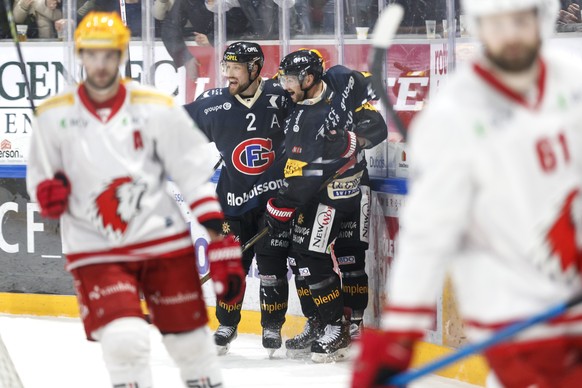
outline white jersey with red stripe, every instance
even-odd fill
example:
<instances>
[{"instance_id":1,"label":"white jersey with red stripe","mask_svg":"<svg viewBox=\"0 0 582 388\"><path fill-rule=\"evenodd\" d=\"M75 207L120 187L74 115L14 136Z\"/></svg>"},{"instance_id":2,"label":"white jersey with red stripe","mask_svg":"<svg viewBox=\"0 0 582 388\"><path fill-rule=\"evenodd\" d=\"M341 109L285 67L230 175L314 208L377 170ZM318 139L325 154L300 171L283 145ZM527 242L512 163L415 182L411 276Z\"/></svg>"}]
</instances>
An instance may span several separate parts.
<instances>
[{"instance_id":1,"label":"white jersey with red stripe","mask_svg":"<svg viewBox=\"0 0 582 388\"><path fill-rule=\"evenodd\" d=\"M65 173L71 185L71 194L68 201L68 209L61 218L63 250L67 258L67 269L71 270L84 265L117 261L136 261L154 257L173 257L193 250L189 229L174 198L165 190L169 176L180 189L185 201L191 205L192 215L201 221L222 217L222 212L209 179L213 172L211 149L205 136L195 125L181 106L175 103L172 97L133 82L122 83L112 108L96 110L82 85L49 99L38 108L31 144L27 174L27 186L32 199L36 198L36 185L58 172Z\"/></svg>"},{"instance_id":2,"label":"white jersey with red stripe","mask_svg":"<svg viewBox=\"0 0 582 388\"><path fill-rule=\"evenodd\" d=\"M436 307L436 296L447 270L451 276L460 311L465 320L465 332L471 340L480 339L508 323L531 317L581 292L582 244L582 202L580 192L582 185L581 151L582 147L582 65L578 60L555 52L541 56L539 80L527 97L514 93L477 61L460 69L413 123L410 141L411 174L409 195L402 212L400 234L388 289L389 304L383 317L383 327L391 331L417 333L432 326ZM574 309L562 318L523 333L521 339L554 337L566 334L582 334L582 311Z\"/></svg>"}]
</instances>

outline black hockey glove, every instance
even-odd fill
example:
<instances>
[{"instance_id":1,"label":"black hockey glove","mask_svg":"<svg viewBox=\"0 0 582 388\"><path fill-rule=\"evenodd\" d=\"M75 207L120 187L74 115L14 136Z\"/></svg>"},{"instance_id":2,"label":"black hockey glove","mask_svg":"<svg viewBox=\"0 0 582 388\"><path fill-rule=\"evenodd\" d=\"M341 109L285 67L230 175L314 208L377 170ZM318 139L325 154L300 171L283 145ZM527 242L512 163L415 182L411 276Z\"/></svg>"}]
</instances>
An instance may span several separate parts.
<instances>
[{"instance_id":1,"label":"black hockey glove","mask_svg":"<svg viewBox=\"0 0 582 388\"><path fill-rule=\"evenodd\" d=\"M341 129L332 129L325 134L326 140L324 156L327 159L346 158L350 158L360 150L356 134L354 132Z\"/></svg>"},{"instance_id":2,"label":"black hockey glove","mask_svg":"<svg viewBox=\"0 0 582 388\"><path fill-rule=\"evenodd\" d=\"M290 208L278 207L275 203L275 198L270 198L267 204L265 215L265 220L269 227L269 234L272 236L278 236L284 232L288 232L290 228L290 222L294 214L295 210L294 208Z\"/></svg>"}]
</instances>

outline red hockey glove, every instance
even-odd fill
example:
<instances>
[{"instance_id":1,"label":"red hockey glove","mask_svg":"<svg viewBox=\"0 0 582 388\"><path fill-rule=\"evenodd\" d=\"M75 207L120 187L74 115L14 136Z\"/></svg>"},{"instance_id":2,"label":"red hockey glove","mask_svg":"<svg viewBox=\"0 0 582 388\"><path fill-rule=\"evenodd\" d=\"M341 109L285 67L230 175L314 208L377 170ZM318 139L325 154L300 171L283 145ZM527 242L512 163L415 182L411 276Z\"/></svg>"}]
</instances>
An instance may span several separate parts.
<instances>
[{"instance_id":1,"label":"red hockey glove","mask_svg":"<svg viewBox=\"0 0 582 388\"><path fill-rule=\"evenodd\" d=\"M71 192L71 186L66 176L62 173L56 173L53 179L48 179L41 182L37 187L36 194L39 205L41 209L41 214L43 217L57 219L65 212L67 208L68 198Z\"/></svg>"},{"instance_id":2,"label":"red hockey glove","mask_svg":"<svg viewBox=\"0 0 582 388\"><path fill-rule=\"evenodd\" d=\"M267 223L269 227L269 235L278 235L285 231L289 231L290 227L290 222L294 214L295 210L294 208L287 208L279 207L275 205L275 197L268 200L266 209L265 218Z\"/></svg>"},{"instance_id":3,"label":"red hockey glove","mask_svg":"<svg viewBox=\"0 0 582 388\"><path fill-rule=\"evenodd\" d=\"M342 158L350 158L360 150L356 134L354 132L340 129L340 130L331 129L325 136L326 138L324 157L329 159Z\"/></svg>"},{"instance_id":4,"label":"red hockey glove","mask_svg":"<svg viewBox=\"0 0 582 388\"><path fill-rule=\"evenodd\" d=\"M239 300L245 288L245 274L242 265L242 254L240 244L236 241L232 235L228 235L224 239L210 242L208 246L207 253L210 264L210 272L214 285L215 292L218 298L228 303Z\"/></svg>"},{"instance_id":5,"label":"red hockey glove","mask_svg":"<svg viewBox=\"0 0 582 388\"><path fill-rule=\"evenodd\" d=\"M413 339L378 330L366 329L361 338L361 350L359 355L354 364L354 368L352 378L351 388L367 388L384 387L387 380L407 369L411 361Z\"/></svg>"}]
</instances>

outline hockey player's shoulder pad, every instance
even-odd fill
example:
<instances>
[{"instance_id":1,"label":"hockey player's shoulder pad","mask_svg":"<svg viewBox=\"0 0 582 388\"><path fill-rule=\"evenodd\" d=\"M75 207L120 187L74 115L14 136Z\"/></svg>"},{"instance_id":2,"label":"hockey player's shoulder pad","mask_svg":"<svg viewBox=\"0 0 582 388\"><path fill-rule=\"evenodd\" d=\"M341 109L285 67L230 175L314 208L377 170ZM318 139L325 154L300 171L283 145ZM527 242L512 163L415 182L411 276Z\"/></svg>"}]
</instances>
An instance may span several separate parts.
<instances>
[{"instance_id":1,"label":"hockey player's shoulder pad","mask_svg":"<svg viewBox=\"0 0 582 388\"><path fill-rule=\"evenodd\" d=\"M222 96L225 92L225 88L214 88L205 91L196 98L195 101L199 101L215 96Z\"/></svg>"},{"instance_id":2,"label":"hockey player's shoulder pad","mask_svg":"<svg viewBox=\"0 0 582 388\"><path fill-rule=\"evenodd\" d=\"M376 107L369 102L366 102L355 110L356 113L362 110L368 110L376 112L378 111Z\"/></svg>"},{"instance_id":3,"label":"hockey player's shoulder pad","mask_svg":"<svg viewBox=\"0 0 582 388\"><path fill-rule=\"evenodd\" d=\"M328 69L323 77L325 82L332 85L332 87L346 85L349 80L349 76L353 76L360 82L367 83L371 81L365 79L371 77L371 73L365 71L361 71L353 70L342 65L335 65Z\"/></svg>"},{"instance_id":4,"label":"hockey player's shoulder pad","mask_svg":"<svg viewBox=\"0 0 582 388\"><path fill-rule=\"evenodd\" d=\"M278 91L284 91L278 79L279 78L273 78L271 79L267 79L263 80L264 84L264 90L269 91L275 90Z\"/></svg>"},{"instance_id":5,"label":"hockey player's shoulder pad","mask_svg":"<svg viewBox=\"0 0 582 388\"><path fill-rule=\"evenodd\" d=\"M139 105L143 104L152 105L161 105L169 107L173 107L175 104L174 98L169 95L159 91L152 88L133 88L129 90L130 98L130 103L133 105Z\"/></svg>"},{"instance_id":6,"label":"hockey player's shoulder pad","mask_svg":"<svg viewBox=\"0 0 582 388\"><path fill-rule=\"evenodd\" d=\"M42 104L37 107L36 112L37 116L51 109L64 106L70 106L74 104L74 94L71 92L65 92L67 93L60 94L56 96L50 97L43 102Z\"/></svg>"},{"instance_id":7,"label":"hockey player's shoulder pad","mask_svg":"<svg viewBox=\"0 0 582 388\"><path fill-rule=\"evenodd\" d=\"M378 98L371 85L371 73L364 71L359 71L353 70L341 65L335 65L327 70L322 79L335 91L340 94L344 93L348 93L353 96L354 100L357 104L363 104L368 101L373 100L377 100Z\"/></svg>"}]
</instances>

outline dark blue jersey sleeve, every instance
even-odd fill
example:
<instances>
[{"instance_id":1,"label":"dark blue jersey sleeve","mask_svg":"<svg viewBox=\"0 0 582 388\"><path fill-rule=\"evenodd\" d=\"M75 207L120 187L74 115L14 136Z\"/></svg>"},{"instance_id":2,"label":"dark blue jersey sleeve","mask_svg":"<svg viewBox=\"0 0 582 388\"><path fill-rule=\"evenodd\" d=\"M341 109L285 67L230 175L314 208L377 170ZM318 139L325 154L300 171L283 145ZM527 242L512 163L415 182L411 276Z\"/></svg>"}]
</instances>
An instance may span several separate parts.
<instances>
[{"instance_id":1,"label":"dark blue jersey sleeve","mask_svg":"<svg viewBox=\"0 0 582 388\"><path fill-rule=\"evenodd\" d=\"M365 138L365 144L364 149L371 148L379 144L387 138L388 130L385 120L375 107L369 103L367 103L356 109L355 116L355 122L354 131L359 138Z\"/></svg>"}]
</instances>

